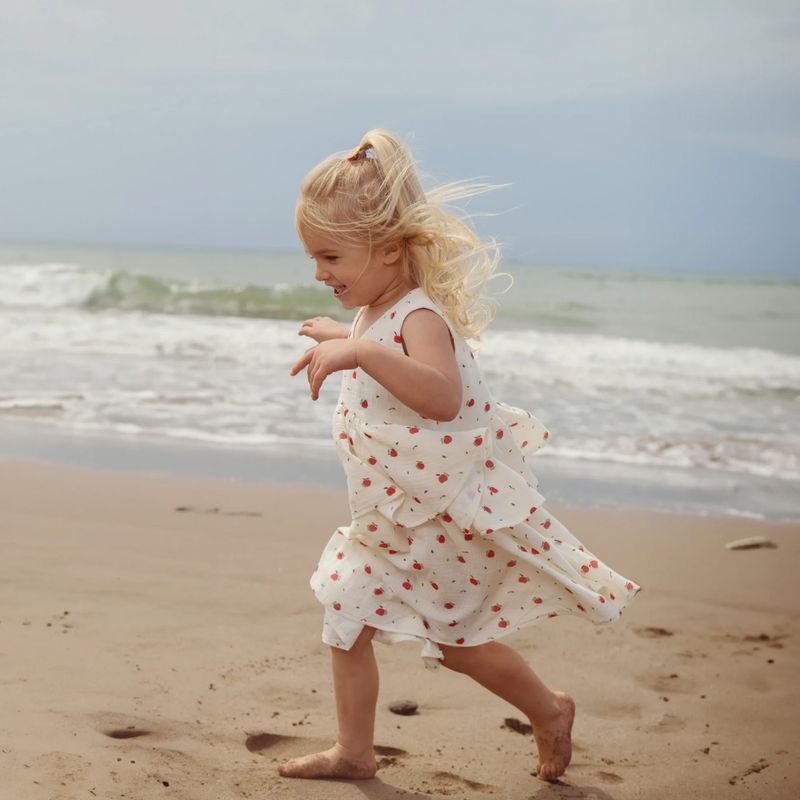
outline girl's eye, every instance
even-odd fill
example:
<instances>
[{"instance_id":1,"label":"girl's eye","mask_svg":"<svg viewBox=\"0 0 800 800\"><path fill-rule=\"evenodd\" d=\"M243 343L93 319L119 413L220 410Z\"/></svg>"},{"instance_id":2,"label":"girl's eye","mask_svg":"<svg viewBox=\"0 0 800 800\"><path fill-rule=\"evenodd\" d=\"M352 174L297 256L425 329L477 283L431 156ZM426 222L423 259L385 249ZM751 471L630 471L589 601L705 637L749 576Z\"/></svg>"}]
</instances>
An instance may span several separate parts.
<instances>
[{"instance_id":1,"label":"girl's eye","mask_svg":"<svg viewBox=\"0 0 800 800\"><path fill-rule=\"evenodd\" d=\"M329 261L333 261L335 262L339 258L336 256L328 256L325 258Z\"/></svg>"}]
</instances>

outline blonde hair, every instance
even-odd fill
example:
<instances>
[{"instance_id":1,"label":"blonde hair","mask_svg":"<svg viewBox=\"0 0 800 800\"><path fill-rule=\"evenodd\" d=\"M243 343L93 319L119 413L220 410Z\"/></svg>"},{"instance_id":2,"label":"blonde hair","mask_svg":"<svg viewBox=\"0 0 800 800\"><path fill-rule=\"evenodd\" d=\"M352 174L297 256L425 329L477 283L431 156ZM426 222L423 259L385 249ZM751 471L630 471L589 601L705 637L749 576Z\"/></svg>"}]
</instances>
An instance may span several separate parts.
<instances>
[{"instance_id":1,"label":"blonde hair","mask_svg":"<svg viewBox=\"0 0 800 800\"><path fill-rule=\"evenodd\" d=\"M376 129L367 132L352 155L334 154L313 168L303 180L295 213L295 225L301 242L303 228L316 230L340 240L377 247L399 240L403 242L401 273L405 280L420 287L439 306L458 333L465 339L478 340L496 315L495 301L480 299L485 286L490 279L504 275L514 279L507 273L495 273L500 257L499 246L494 238L484 243L467 222L448 210L451 202L480 194L496 186L458 181L442 185L426 192L422 188L413 159L404 144L386 130Z\"/></svg>"}]
</instances>

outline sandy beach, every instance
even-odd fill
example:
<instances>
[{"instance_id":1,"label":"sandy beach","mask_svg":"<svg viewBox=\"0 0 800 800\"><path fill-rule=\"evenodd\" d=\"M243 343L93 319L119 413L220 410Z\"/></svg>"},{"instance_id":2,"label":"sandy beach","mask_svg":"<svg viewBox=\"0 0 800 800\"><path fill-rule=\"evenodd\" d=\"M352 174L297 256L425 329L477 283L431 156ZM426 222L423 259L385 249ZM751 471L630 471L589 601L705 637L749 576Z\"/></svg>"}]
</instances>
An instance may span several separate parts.
<instances>
[{"instance_id":1,"label":"sandy beach","mask_svg":"<svg viewBox=\"0 0 800 800\"><path fill-rule=\"evenodd\" d=\"M643 589L618 623L602 626L564 617L547 620L503 640L518 649L552 688L568 691L577 701L573 761L558 783L547 784L534 777L536 760L534 739L504 723L520 713L461 674L425 670L416 644L374 645L382 677L375 736L380 772L367 782L291 780L277 776L276 765L290 757L331 746L337 735L328 648L320 641L322 610L307 584L319 554L336 526L349 521L345 492L299 485L262 485L83 469L19 461L0 461L0 767L2 800L97 798L363 798L446 797L469 798L794 798L800 791L797 719L800 617L800 524L548 506L586 545L616 569L640 583ZM778 548L732 551L723 546L729 540L760 534L772 539ZM387 706L400 698L414 700L420 708L414 716L396 716Z\"/></svg>"}]
</instances>

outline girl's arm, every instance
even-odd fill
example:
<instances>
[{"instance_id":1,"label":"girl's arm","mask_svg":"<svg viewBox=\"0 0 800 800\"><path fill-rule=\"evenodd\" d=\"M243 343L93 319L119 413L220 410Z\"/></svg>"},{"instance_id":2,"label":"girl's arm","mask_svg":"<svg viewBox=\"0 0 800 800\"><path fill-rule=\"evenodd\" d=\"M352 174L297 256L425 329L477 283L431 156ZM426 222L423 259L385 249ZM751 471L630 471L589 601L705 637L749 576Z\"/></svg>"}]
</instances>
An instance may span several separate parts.
<instances>
[{"instance_id":1,"label":"girl's arm","mask_svg":"<svg viewBox=\"0 0 800 800\"><path fill-rule=\"evenodd\" d=\"M452 421L458 414L462 400L462 386L450 331L440 316L433 311L424 308L413 311L407 315L401 328L401 334L407 355L391 349L373 340L356 338L356 361L360 367L408 407L425 417L439 421Z\"/></svg>"}]
</instances>

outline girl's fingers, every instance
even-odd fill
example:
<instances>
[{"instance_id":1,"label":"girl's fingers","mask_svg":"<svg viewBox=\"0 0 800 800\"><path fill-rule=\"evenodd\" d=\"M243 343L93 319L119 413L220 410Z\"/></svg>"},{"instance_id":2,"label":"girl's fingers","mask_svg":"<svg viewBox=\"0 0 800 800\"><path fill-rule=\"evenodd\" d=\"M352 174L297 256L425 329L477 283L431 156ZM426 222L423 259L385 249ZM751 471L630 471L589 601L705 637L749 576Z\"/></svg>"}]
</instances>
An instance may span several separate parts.
<instances>
[{"instance_id":1,"label":"girl's fingers","mask_svg":"<svg viewBox=\"0 0 800 800\"><path fill-rule=\"evenodd\" d=\"M313 356L314 347L312 347L304 353L304 354L298 361L290 371L290 375L294 375L298 372L310 362Z\"/></svg>"}]
</instances>

